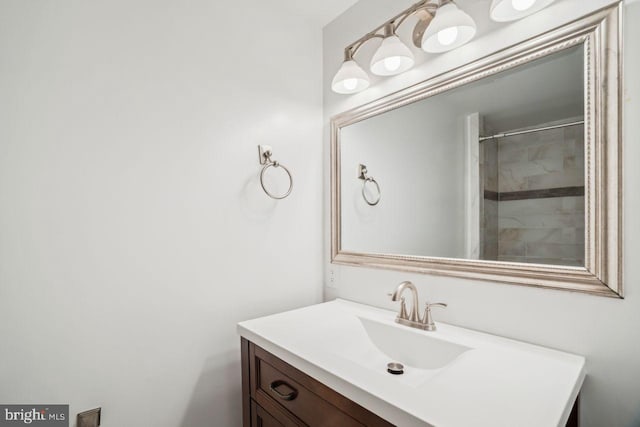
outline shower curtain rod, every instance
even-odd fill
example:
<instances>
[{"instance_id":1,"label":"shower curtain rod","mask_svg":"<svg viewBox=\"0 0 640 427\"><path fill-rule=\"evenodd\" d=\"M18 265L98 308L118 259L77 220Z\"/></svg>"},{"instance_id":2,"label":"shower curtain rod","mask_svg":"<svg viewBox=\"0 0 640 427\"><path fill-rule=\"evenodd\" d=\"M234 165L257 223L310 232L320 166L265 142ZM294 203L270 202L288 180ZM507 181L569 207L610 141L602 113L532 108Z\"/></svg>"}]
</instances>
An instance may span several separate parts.
<instances>
[{"instance_id":1,"label":"shower curtain rod","mask_svg":"<svg viewBox=\"0 0 640 427\"><path fill-rule=\"evenodd\" d=\"M554 129L584 124L584 120L581 121L579 121L562 124L549 126L538 128L519 131L500 133L491 136L481 137L479 139L479 143L489 139L508 137L511 136L525 134Z\"/></svg>"}]
</instances>

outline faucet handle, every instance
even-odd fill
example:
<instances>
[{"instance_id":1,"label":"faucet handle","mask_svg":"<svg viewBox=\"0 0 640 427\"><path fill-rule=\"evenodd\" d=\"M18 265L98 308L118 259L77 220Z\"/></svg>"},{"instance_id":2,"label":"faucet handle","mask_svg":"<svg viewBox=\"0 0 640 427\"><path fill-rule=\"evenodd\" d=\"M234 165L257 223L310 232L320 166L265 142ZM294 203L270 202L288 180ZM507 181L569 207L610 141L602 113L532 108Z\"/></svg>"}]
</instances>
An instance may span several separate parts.
<instances>
[{"instance_id":1,"label":"faucet handle","mask_svg":"<svg viewBox=\"0 0 640 427\"><path fill-rule=\"evenodd\" d=\"M406 302L404 296L400 298L401 303L400 310L398 316L398 318L403 319L409 319L409 316L407 311ZM393 298L394 293L387 293L387 296Z\"/></svg>"},{"instance_id":2,"label":"faucet handle","mask_svg":"<svg viewBox=\"0 0 640 427\"><path fill-rule=\"evenodd\" d=\"M432 307L442 308L446 308L448 304L442 303L431 303L427 302L425 307L425 311L422 323L426 326L426 330L431 331L436 330L436 326L433 319L431 312Z\"/></svg>"},{"instance_id":3,"label":"faucet handle","mask_svg":"<svg viewBox=\"0 0 640 427\"><path fill-rule=\"evenodd\" d=\"M446 308L447 306L447 304L445 303L428 303L427 301L426 306L428 309L432 307L437 307Z\"/></svg>"}]
</instances>

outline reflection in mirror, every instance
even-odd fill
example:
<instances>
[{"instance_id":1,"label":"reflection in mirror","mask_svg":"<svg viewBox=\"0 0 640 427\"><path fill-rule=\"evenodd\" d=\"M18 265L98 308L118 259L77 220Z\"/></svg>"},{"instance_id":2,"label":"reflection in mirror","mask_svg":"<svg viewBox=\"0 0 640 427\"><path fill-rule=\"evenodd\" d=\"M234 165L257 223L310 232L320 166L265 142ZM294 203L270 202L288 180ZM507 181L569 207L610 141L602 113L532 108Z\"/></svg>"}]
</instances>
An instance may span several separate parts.
<instances>
[{"instance_id":1,"label":"reflection in mirror","mask_svg":"<svg viewBox=\"0 0 640 427\"><path fill-rule=\"evenodd\" d=\"M584 46L578 45L402 107L373 116L340 129L341 249L349 252L470 259L573 266L584 266L585 242ZM385 194L374 206L364 197L360 166L364 165Z\"/></svg>"}]
</instances>

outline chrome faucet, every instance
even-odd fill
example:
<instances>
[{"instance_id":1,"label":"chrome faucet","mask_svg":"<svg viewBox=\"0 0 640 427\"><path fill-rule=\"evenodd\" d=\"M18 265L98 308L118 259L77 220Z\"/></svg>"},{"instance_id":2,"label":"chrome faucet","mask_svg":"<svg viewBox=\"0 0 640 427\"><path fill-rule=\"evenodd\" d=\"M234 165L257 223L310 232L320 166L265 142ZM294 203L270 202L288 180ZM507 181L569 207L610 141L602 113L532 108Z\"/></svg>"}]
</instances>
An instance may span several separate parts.
<instances>
[{"instance_id":1,"label":"chrome faucet","mask_svg":"<svg viewBox=\"0 0 640 427\"><path fill-rule=\"evenodd\" d=\"M401 301L400 311L395 321L400 324L429 331L436 331L436 326L433 320L431 309L433 307L447 307L447 304L441 303L426 303L424 315L422 318L418 315L419 306L417 289L413 283L409 281L404 281L398 285L395 291L390 295L392 301ZM405 298L402 295L407 288L411 291L413 301L411 313L408 315Z\"/></svg>"},{"instance_id":2,"label":"chrome faucet","mask_svg":"<svg viewBox=\"0 0 640 427\"><path fill-rule=\"evenodd\" d=\"M419 322L418 305L418 293L417 289L413 283L409 281L404 281L398 285L396 289L391 296L391 301L396 301L401 300L401 305L400 312L396 321L400 319L404 320L408 320L412 322ZM406 305L405 298L401 295L406 289L410 290L412 294L413 304L412 309L410 315L407 315Z\"/></svg>"}]
</instances>

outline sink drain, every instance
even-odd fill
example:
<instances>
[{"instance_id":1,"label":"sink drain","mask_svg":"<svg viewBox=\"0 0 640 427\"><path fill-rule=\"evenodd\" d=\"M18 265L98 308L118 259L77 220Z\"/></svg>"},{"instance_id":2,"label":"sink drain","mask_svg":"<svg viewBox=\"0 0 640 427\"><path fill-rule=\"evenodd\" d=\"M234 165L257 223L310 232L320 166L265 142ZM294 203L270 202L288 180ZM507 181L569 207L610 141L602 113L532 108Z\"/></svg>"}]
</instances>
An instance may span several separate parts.
<instances>
[{"instance_id":1,"label":"sink drain","mask_svg":"<svg viewBox=\"0 0 640 427\"><path fill-rule=\"evenodd\" d=\"M404 373L404 366L400 363L394 362L392 362L387 364L387 372L394 375L400 375Z\"/></svg>"}]
</instances>

